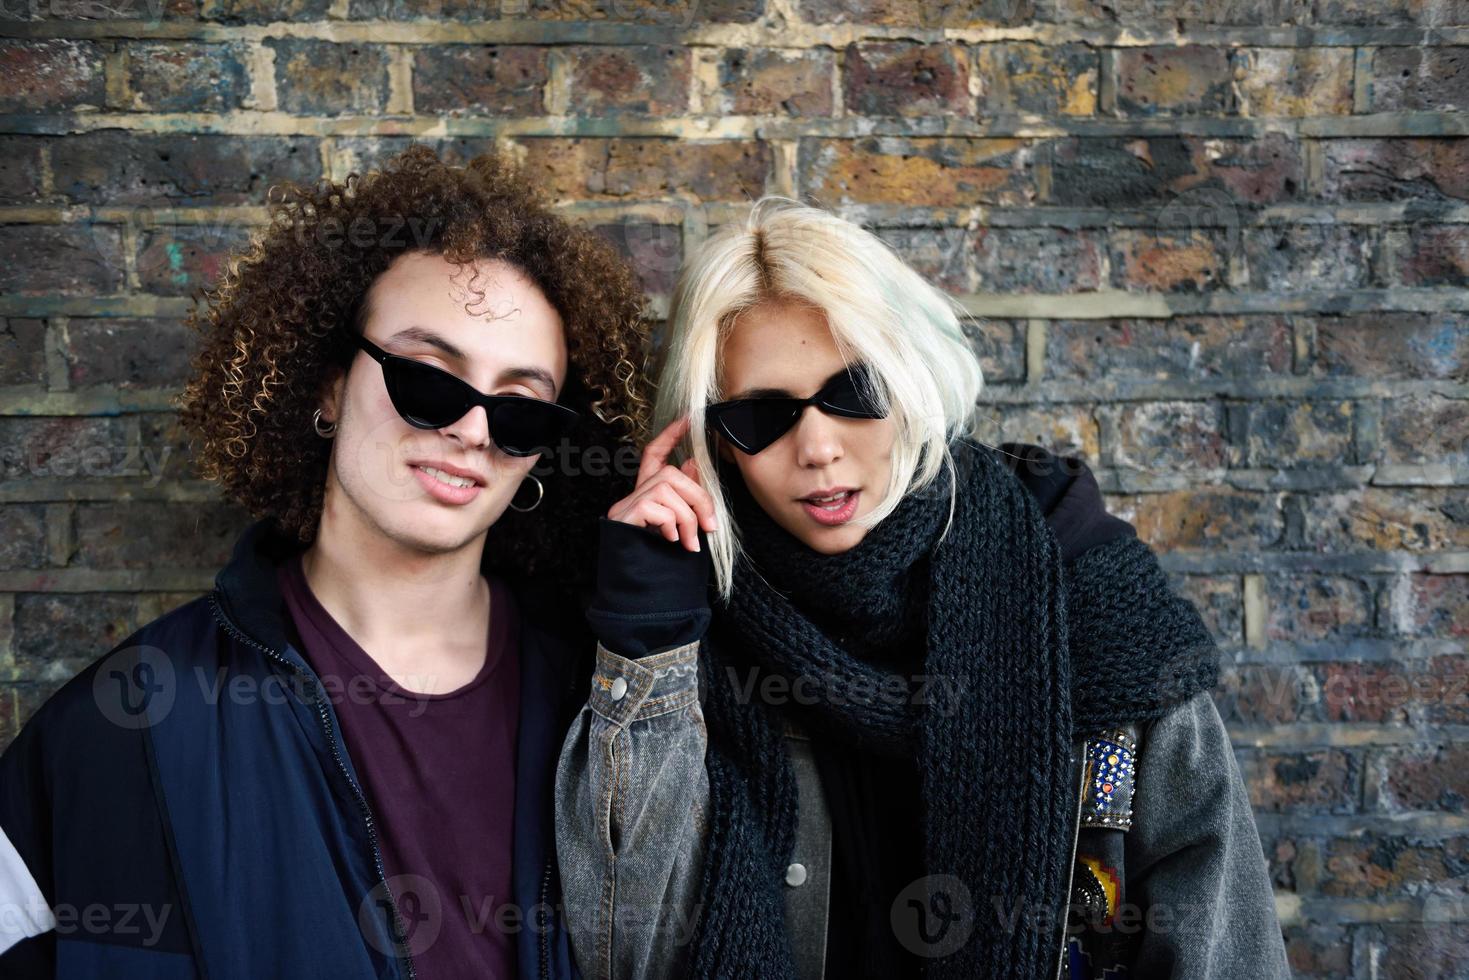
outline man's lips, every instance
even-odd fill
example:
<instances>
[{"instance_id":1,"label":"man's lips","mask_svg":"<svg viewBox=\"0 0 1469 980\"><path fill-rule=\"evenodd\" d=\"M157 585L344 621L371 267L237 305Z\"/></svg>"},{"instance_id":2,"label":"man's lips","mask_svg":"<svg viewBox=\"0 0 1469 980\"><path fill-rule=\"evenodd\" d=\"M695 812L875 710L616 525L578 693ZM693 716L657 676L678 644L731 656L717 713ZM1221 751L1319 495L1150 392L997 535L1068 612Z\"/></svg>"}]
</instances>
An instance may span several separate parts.
<instances>
[{"instance_id":1,"label":"man's lips","mask_svg":"<svg viewBox=\"0 0 1469 980\"><path fill-rule=\"evenodd\" d=\"M478 486L486 486L488 481L484 476L474 470L437 460L420 459L408 461L408 465L413 468L421 467L438 470L446 474L471 480Z\"/></svg>"}]
</instances>

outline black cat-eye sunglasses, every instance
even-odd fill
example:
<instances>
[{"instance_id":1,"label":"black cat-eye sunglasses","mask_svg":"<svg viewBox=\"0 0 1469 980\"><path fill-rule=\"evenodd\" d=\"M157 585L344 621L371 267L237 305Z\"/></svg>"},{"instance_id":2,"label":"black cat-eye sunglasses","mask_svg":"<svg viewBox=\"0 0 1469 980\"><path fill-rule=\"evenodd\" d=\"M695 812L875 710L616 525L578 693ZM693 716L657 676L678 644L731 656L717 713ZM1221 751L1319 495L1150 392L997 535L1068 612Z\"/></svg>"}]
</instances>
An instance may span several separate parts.
<instances>
[{"instance_id":1,"label":"black cat-eye sunglasses","mask_svg":"<svg viewBox=\"0 0 1469 980\"><path fill-rule=\"evenodd\" d=\"M737 448L749 455L757 454L772 444L793 427L806 407L813 405L829 415L858 419L880 419L887 414L878 407L870 385L866 365L858 363L836 374L818 391L808 398L782 397L755 397L731 400L708 405L705 410L707 421Z\"/></svg>"},{"instance_id":2,"label":"black cat-eye sunglasses","mask_svg":"<svg viewBox=\"0 0 1469 980\"><path fill-rule=\"evenodd\" d=\"M572 427L579 417L576 411L556 403L526 396L485 394L449 372L429 364L385 351L356 331L346 330L354 343L380 363L390 400L402 418L411 425L423 429L438 429L452 424L477 405L485 407L491 437L500 449L512 456L530 456L551 449Z\"/></svg>"}]
</instances>

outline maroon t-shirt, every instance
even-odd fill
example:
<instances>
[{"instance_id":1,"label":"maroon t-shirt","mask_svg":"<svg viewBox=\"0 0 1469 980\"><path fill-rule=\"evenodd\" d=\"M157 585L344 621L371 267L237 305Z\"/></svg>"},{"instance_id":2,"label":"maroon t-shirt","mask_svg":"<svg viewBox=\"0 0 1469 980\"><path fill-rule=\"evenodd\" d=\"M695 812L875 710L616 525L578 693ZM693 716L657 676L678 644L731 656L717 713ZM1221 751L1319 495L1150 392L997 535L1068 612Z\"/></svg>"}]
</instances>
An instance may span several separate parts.
<instances>
[{"instance_id":1,"label":"maroon t-shirt","mask_svg":"<svg viewBox=\"0 0 1469 980\"><path fill-rule=\"evenodd\" d=\"M419 694L400 688L328 613L308 588L298 554L280 565L278 578L287 606L304 643L303 654L319 676L337 714L343 739L373 813L390 887L403 919L418 975L427 978L513 978L516 972L515 928L521 920L510 906L516 736L519 704L519 635L513 597L501 579L490 577L491 611L486 661L476 677L456 690L441 694Z\"/></svg>"}]
</instances>

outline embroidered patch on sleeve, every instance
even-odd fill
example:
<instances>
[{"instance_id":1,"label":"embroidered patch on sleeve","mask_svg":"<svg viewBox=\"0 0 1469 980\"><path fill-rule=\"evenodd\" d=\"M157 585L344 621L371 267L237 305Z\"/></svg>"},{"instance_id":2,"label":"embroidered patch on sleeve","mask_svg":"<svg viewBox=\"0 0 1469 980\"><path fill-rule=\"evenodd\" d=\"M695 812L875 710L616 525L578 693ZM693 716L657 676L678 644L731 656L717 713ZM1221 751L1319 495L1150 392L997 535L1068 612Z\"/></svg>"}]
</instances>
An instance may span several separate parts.
<instances>
[{"instance_id":1,"label":"embroidered patch on sleeve","mask_svg":"<svg viewBox=\"0 0 1469 980\"><path fill-rule=\"evenodd\" d=\"M1086 739L1086 798L1083 802L1081 821L1082 826L1126 830L1131 827L1136 765L1136 742L1125 731L1109 731Z\"/></svg>"}]
</instances>

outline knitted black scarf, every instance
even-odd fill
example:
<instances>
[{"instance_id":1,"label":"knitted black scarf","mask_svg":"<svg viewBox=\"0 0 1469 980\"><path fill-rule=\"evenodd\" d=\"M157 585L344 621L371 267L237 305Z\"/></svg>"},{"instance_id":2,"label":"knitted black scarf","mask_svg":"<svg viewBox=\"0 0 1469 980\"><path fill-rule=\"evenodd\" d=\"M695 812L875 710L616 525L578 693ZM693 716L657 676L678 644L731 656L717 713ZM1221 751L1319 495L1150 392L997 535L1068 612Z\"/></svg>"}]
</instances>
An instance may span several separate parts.
<instances>
[{"instance_id":1,"label":"knitted black scarf","mask_svg":"<svg viewBox=\"0 0 1469 980\"><path fill-rule=\"evenodd\" d=\"M957 489L953 525L941 542L951 482L942 474L931 491L909 495L852 550L828 557L807 549L763 513L730 465L722 468L748 557L737 567L732 601L716 608L708 642L703 645L710 814L690 975L699 978L785 978L794 975L784 916L785 869L792 859L798 792L775 714L756 678L776 676L803 694L784 703L818 737L839 738L874 752L909 754L920 771L924 863L934 887L951 905L955 895L940 876L955 876L969 891L971 918L962 947L926 960L928 976L1032 979L1054 975L1064 916L1076 793L1067 763L1075 736L1128 720L1146 722L1217 681L1218 650L1193 604L1173 593L1151 550L1135 536L1117 538L1062 565L1058 544L1033 498L995 450L962 439L953 443ZM944 683L911 683L915 673Z\"/></svg>"}]
</instances>

